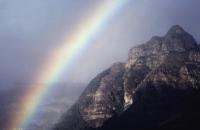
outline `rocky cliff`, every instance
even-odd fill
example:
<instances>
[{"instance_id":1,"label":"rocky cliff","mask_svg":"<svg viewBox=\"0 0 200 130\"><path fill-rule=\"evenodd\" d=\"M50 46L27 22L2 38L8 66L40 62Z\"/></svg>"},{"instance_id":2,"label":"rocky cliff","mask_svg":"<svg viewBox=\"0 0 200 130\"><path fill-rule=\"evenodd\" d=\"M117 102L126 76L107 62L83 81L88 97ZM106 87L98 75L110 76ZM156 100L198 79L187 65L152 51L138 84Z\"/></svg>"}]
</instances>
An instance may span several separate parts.
<instances>
[{"instance_id":1,"label":"rocky cliff","mask_svg":"<svg viewBox=\"0 0 200 130\"><path fill-rule=\"evenodd\" d=\"M56 125L55 129L64 130L82 130L95 129L97 128L103 130L120 129L120 130L124 129L128 130L135 129L148 129L152 128L157 129L172 127L179 128L178 126L185 127L183 122L188 122L188 126L192 124L186 119L193 119L200 118L200 111L199 106L200 96L199 92L200 82L200 50L194 38L181 27L177 25L171 27L164 37L155 36L146 43L132 48L129 52L129 57L127 63L116 63L107 70L103 72L93 79L81 96L77 103L68 111L63 116L60 122Z\"/></svg>"},{"instance_id":2,"label":"rocky cliff","mask_svg":"<svg viewBox=\"0 0 200 130\"><path fill-rule=\"evenodd\" d=\"M78 130L90 128L96 128L102 126L104 122L116 114L120 114L124 109L124 98L123 77L125 69L125 64L123 63L116 63L111 66L111 67L95 77L89 84L86 89L82 94L79 99L66 113L62 118L60 122L56 125L55 129L72 130Z\"/></svg>"}]
</instances>

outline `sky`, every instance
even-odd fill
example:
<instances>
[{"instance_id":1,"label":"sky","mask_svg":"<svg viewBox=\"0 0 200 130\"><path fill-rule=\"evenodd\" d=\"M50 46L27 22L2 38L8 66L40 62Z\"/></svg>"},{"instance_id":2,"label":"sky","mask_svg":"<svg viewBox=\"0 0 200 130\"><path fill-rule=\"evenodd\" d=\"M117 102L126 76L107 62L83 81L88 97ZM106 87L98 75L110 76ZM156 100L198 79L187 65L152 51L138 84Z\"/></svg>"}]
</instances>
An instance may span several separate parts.
<instances>
[{"instance_id":1,"label":"sky","mask_svg":"<svg viewBox=\"0 0 200 130\"><path fill-rule=\"evenodd\" d=\"M80 23L81 19L87 19L88 14L95 10L95 8L101 2L105 2L106 0L98 1L100 0L17 0L0 0L0 80L1 88L6 87L2 84L14 84L20 82L29 82L33 81L36 72L41 67L43 62L48 54L54 53L56 47L62 44L62 40L66 38ZM128 59L128 50L132 47L145 42L155 35L163 36L171 25L180 24L183 28L194 36L199 43L200 41L200 7L200 0L131 0L113 15L106 25L91 42L93 43L83 52L81 54L73 64L68 71L64 72L63 76L57 82L80 82L87 83L99 73L106 69L114 63L119 61L124 62Z\"/></svg>"}]
</instances>

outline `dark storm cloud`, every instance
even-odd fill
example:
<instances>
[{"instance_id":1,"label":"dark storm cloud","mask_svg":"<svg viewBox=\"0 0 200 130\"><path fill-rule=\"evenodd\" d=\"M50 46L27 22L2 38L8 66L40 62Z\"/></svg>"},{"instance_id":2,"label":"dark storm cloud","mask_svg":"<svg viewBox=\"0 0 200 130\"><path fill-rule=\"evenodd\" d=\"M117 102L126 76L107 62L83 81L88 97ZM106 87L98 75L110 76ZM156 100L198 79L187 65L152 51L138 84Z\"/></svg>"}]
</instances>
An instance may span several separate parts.
<instances>
[{"instance_id":1,"label":"dark storm cloud","mask_svg":"<svg viewBox=\"0 0 200 130\"><path fill-rule=\"evenodd\" d=\"M178 24L184 27L186 31L190 32L200 42L200 25L199 27L200 19L200 1L198 0L135 0L137 1L132 0L117 16L115 16L112 21L108 28L103 31L96 40L95 44L83 54L83 58L79 62L79 66L77 69L73 70L74 74L74 78L85 79L91 79L99 72L110 66L113 63L117 61L125 61L128 56L128 50L135 45L140 44L145 42L155 35L165 35L166 31L174 24ZM88 69L90 71L84 71Z\"/></svg>"},{"instance_id":2,"label":"dark storm cloud","mask_svg":"<svg viewBox=\"0 0 200 130\"><path fill-rule=\"evenodd\" d=\"M26 81L35 77L34 73L40 66L46 54L54 51L55 47L60 44L59 40L68 35L79 22L81 17L88 16L86 14L94 8L99 2L91 0L85 1L79 0L75 1L57 0L50 0L46 1L38 0L0 0L0 62L1 60L0 69L1 74L0 77L0 81L5 82ZM195 38L200 42L200 25L199 27L200 19L200 0L132 0L110 20L109 24L94 40L92 45L85 51L73 65L70 72L66 72L61 80L62 81L68 81L87 82L95 75L109 66L116 61L126 61L128 50L133 46L145 42L154 35L164 35L170 26L177 24L181 25L188 31L195 36Z\"/></svg>"}]
</instances>

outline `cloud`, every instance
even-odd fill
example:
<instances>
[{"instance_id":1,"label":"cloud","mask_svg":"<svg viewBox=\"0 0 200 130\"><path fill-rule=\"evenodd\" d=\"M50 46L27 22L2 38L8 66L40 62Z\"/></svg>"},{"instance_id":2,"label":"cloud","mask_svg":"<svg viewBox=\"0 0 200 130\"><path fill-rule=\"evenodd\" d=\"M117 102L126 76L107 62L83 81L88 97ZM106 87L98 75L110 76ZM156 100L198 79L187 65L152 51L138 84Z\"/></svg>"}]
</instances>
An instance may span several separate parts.
<instances>
[{"instance_id":1,"label":"cloud","mask_svg":"<svg viewBox=\"0 0 200 130\"><path fill-rule=\"evenodd\" d=\"M99 3L91 0L85 1L80 1L50 0L46 1L36 0L33 1L29 0L21 0L20 2L17 0L0 0L0 62L1 60L0 69L1 74L0 77L0 81L5 82L16 81L27 81L33 79L35 75L34 73L41 65L47 53L53 52L56 46L58 46L63 42L58 42L62 39L68 36L79 23L81 18L87 17L87 13L92 11ZM111 19L107 27L92 41L93 43L86 51L82 53L78 60L74 62L70 70L65 72L61 81L88 82L97 74L108 67L113 63L117 61L126 61L127 59L128 50L133 46L147 41L154 35L164 35L170 26L175 24L179 24L192 34L193 34L198 41L200 41L199 33L200 29L199 23L200 23L200 0L144 0L133 0L127 5Z\"/></svg>"}]
</instances>

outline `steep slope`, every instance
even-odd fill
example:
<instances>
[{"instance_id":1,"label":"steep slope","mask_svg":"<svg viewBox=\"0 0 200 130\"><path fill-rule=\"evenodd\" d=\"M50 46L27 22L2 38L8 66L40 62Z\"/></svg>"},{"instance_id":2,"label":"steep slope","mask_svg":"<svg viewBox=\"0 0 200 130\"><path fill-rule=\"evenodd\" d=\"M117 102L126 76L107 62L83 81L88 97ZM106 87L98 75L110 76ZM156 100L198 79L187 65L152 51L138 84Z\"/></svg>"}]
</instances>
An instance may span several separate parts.
<instances>
[{"instance_id":1,"label":"steep slope","mask_svg":"<svg viewBox=\"0 0 200 130\"><path fill-rule=\"evenodd\" d=\"M138 46L131 49L129 53L129 59L126 65L126 69L124 85L125 90L125 101L126 105L132 104L132 96L136 87L146 78L149 73L153 71L162 65L168 64L170 65L166 67L172 67L179 66L179 67L185 63L189 59L188 55L192 56L193 55L197 54L198 56L198 47L193 37L182 29L180 26L176 25L170 28L170 29L164 37L160 37L156 36L146 43Z\"/></svg>"},{"instance_id":2,"label":"steep slope","mask_svg":"<svg viewBox=\"0 0 200 130\"><path fill-rule=\"evenodd\" d=\"M138 129L136 130L145 129L183 129L199 129L200 107L200 93L199 89L200 85L200 52L197 44L192 36L186 32L178 25L172 27L164 37L154 37L149 41L147 43L131 49L129 55L129 60L126 65L126 69L124 81L125 97L127 99L125 103L129 105L128 109L119 116L115 116L104 124L103 127L97 130L112 130L110 129L119 130L124 129L129 130Z\"/></svg>"},{"instance_id":3,"label":"steep slope","mask_svg":"<svg viewBox=\"0 0 200 130\"><path fill-rule=\"evenodd\" d=\"M156 36L146 43L130 49L127 64L118 64L113 66L109 69L97 76L88 86L86 90L82 95L77 103L63 117L60 123L57 124L55 129L72 130L81 130L96 129L98 126L100 130L114 130L151 129L180 128L187 128L183 125L187 124L191 128L193 120L200 118L200 111L199 106L200 96L199 92L200 82L200 54L199 47L193 37L179 26L177 25L171 27L164 37L160 37ZM197 124L193 124L194 127Z\"/></svg>"},{"instance_id":4,"label":"steep slope","mask_svg":"<svg viewBox=\"0 0 200 130\"><path fill-rule=\"evenodd\" d=\"M77 102L73 105L71 109L67 111L65 115L64 114L60 122L56 125L55 129L68 130L77 130L89 128L95 128L101 126L104 122L105 121L113 116L113 115L121 113L123 110L124 103L123 99L124 95L123 84L123 77L125 66L124 68L124 63L116 63L108 69L103 72L91 81L86 89L82 94Z\"/></svg>"}]
</instances>

